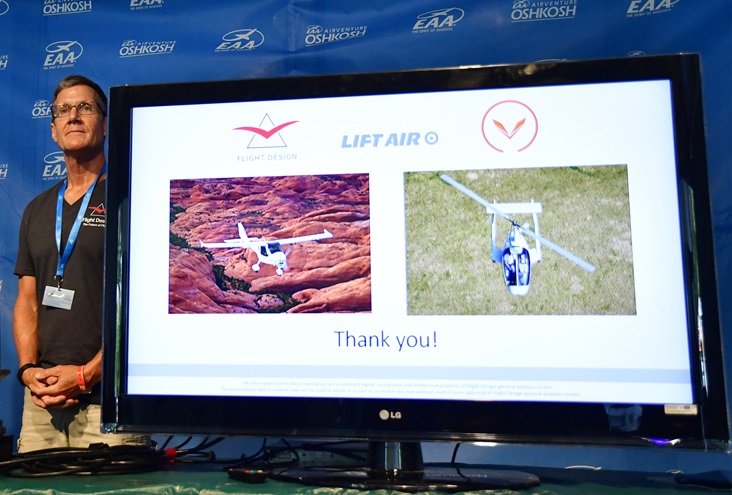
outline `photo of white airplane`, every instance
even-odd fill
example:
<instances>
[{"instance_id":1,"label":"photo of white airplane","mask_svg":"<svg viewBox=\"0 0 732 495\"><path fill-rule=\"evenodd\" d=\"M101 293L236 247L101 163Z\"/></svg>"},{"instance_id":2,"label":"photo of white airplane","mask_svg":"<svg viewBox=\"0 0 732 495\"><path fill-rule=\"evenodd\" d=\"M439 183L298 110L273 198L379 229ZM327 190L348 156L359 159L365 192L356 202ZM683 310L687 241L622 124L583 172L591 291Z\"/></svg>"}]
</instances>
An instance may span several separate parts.
<instances>
[{"instance_id":1,"label":"photo of white airplane","mask_svg":"<svg viewBox=\"0 0 732 495\"><path fill-rule=\"evenodd\" d=\"M239 238L231 239L227 239L222 242L215 242L211 243L200 241L201 247L206 248L245 248L252 249L258 257L258 261L251 267L253 271L258 272L261 268L261 263L269 264L275 266L277 275L282 276L287 267L287 253L282 249L282 245L293 244L332 238L334 235L325 228L322 233L268 241L257 237L249 237L242 223L237 223Z\"/></svg>"}]
</instances>

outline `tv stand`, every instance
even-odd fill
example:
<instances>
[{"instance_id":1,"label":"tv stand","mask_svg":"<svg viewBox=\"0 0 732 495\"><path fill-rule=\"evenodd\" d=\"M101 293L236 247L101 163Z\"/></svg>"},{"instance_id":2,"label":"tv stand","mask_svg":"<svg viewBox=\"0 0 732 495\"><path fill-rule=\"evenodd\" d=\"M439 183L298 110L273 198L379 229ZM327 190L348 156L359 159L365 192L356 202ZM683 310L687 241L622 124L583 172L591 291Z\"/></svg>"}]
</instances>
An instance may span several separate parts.
<instances>
[{"instance_id":1,"label":"tv stand","mask_svg":"<svg viewBox=\"0 0 732 495\"><path fill-rule=\"evenodd\" d=\"M6 434L6 429L3 425L2 418L0 418L0 462L8 460L12 457L12 436ZM11 372L7 369L0 369L0 381ZM2 283L0 280L0 290L2 287Z\"/></svg>"},{"instance_id":2,"label":"tv stand","mask_svg":"<svg viewBox=\"0 0 732 495\"><path fill-rule=\"evenodd\" d=\"M417 442L369 441L368 445L367 462L365 466L351 468L322 466L318 467L290 468L272 471L271 477L278 480L295 482L308 485L349 488L366 490L385 489L407 492L438 491L455 492L489 489L521 489L539 485L540 481L538 476L525 472L508 470L449 466L445 467L424 466L421 444Z\"/></svg>"}]
</instances>

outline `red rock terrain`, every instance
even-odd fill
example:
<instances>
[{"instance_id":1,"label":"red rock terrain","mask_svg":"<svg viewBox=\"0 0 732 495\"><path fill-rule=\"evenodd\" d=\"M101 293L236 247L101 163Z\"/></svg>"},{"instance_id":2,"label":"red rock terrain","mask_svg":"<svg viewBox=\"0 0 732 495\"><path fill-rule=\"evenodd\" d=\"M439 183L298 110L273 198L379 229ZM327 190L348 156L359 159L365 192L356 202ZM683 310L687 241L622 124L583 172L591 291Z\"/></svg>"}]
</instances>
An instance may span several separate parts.
<instances>
[{"instance_id":1,"label":"red rock terrain","mask_svg":"<svg viewBox=\"0 0 732 495\"><path fill-rule=\"evenodd\" d=\"M342 312L367 312L371 311L369 186L367 174L348 175L267 177L170 181L171 223L169 313ZM217 242L238 238L237 222L243 223L248 235L269 241L330 231L332 238L282 246L287 254L287 269L282 276L277 276L274 266L262 263L259 273L251 269L258 257L252 250L243 248L200 248L200 242Z\"/></svg>"}]
</instances>

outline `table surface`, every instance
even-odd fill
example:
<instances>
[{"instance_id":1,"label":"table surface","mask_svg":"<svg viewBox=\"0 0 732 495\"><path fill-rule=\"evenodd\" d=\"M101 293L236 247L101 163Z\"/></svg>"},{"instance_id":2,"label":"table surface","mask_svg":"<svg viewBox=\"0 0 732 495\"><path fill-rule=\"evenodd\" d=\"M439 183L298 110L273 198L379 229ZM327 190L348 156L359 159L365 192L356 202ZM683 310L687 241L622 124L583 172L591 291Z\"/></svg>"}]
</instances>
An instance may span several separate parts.
<instances>
[{"instance_id":1,"label":"table surface","mask_svg":"<svg viewBox=\"0 0 732 495\"><path fill-rule=\"evenodd\" d=\"M158 470L145 473L58 476L38 478L17 478L0 475L0 495L59 495L66 494L139 495L151 494L172 495L217 495L221 494L266 495L293 494L306 495L355 495L367 493L387 494L396 492L389 490L362 491L351 488L324 488L270 479L260 484L243 482L229 478L223 465L177 462ZM677 494L696 495L729 492L729 488L719 489L677 483L677 477L669 474L656 474L601 472L569 472L565 470L541 470L533 472L543 480L539 486L519 490L499 489L474 492L483 495L491 494L510 495L575 495L584 494L603 495L637 493L654 495Z\"/></svg>"}]
</instances>

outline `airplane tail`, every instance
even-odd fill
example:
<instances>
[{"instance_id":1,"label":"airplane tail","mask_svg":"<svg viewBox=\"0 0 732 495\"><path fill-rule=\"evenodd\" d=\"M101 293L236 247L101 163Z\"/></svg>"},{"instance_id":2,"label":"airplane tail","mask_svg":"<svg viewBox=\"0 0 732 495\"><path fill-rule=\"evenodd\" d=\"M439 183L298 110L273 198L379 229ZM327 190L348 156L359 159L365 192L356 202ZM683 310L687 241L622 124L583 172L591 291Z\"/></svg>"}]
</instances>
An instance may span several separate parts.
<instances>
[{"instance_id":1,"label":"airplane tail","mask_svg":"<svg viewBox=\"0 0 732 495\"><path fill-rule=\"evenodd\" d=\"M245 229L245 228L240 221L237 225L239 235L239 239L237 241L241 242L242 247L250 248L252 241L257 241L260 239L256 237L249 237Z\"/></svg>"},{"instance_id":2,"label":"airplane tail","mask_svg":"<svg viewBox=\"0 0 732 495\"><path fill-rule=\"evenodd\" d=\"M213 242L209 243L200 241L201 247L210 248L249 248L252 241L256 241L258 238L249 238L242 224L238 222L237 226L238 228L239 238L230 239L226 239L222 242Z\"/></svg>"},{"instance_id":3,"label":"airplane tail","mask_svg":"<svg viewBox=\"0 0 732 495\"><path fill-rule=\"evenodd\" d=\"M247 242L249 241L246 231L242 223L240 222L237 224L238 228L239 235L242 241Z\"/></svg>"}]
</instances>

